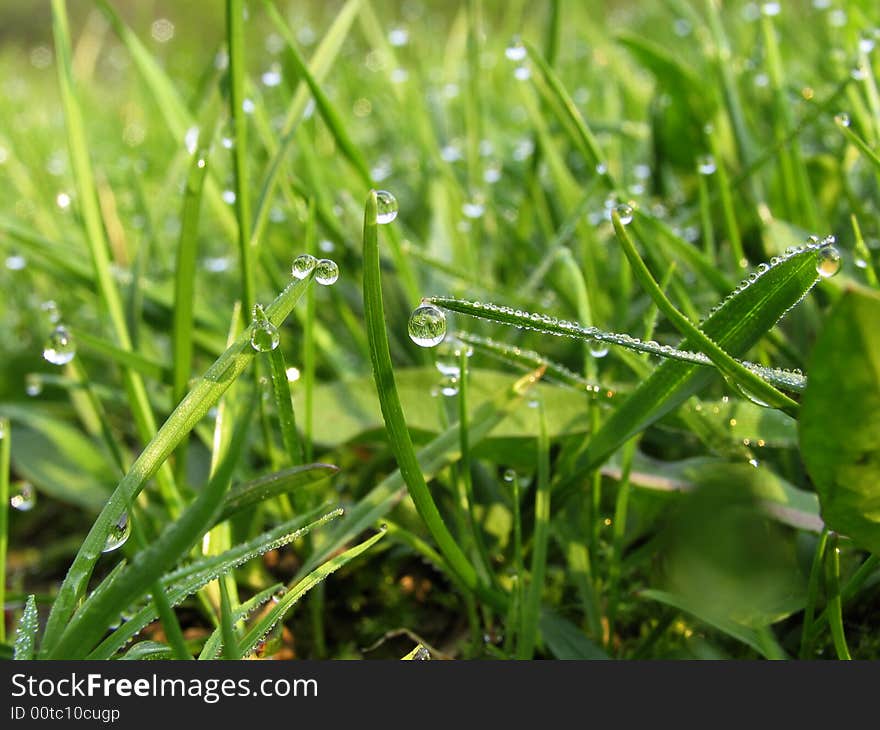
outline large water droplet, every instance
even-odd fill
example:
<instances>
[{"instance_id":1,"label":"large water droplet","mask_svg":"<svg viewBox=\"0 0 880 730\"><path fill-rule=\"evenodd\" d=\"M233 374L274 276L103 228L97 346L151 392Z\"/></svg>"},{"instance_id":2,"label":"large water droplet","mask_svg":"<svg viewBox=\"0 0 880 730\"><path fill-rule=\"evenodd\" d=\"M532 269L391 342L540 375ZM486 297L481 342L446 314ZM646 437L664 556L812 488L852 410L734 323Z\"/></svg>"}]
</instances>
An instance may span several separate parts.
<instances>
[{"instance_id":1,"label":"large water droplet","mask_svg":"<svg viewBox=\"0 0 880 730\"><path fill-rule=\"evenodd\" d=\"M602 358L607 355L609 350L608 346L605 342L597 341L593 341L589 347L589 351L592 356L596 358Z\"/></svg>"},{"instance_id":2,"label":"large water droplet","mask_svg":"<svg viewBox=\"0 0 880 730\"><path fill-rule=\"evenodd\" d=\"M837 274L841 266L841 258L837 249L833 246L828 246L821 248L817 253L816 266L816 270L819 275L824 278L829 278Z\"/></svg>"},{"instance_id":3,"label":"large water droplet","mask_svg":"<svg viewBox=\"0 0 880 730\"><path fill-rule=\"evenodd\" d=\"M509 467L503 474L503 480L508 483L512 483L515 480L517 475L515 470Z\"/></svg>"},{"instance_id":4,"label":"large water droplet","mask_svg":"<svg viewBox=\"0 0 880 730\"><path fill-rule=\"evenodd\" d=\"M377 211L376 222L379 224L386 224L390 223L396 219L398 212L398 202L392 193L384 190L380 190L376 192L377 206Z\"/></svg>"},{"instance_id":5,"label":"large water droplet","mask_svg":"<svg viewBox=\"0 0 880 730\"><path fill-rule=\"evenodd\" d=\"M318 284L326 286L332 285L338 280L339 272L339 268L335 261L328 259L320 259L315 266L315 280Z\"/></svg>"},{"instance_id":6,"label":"large water droplet","mask_svg":"<svg viewBox=\"0 0 880 730\"><path fill-rule=\"evenodd\" d=\"M302 280L308 276L316 266L318 262L316 258L309 254L301 254L295 258L292 264L291 273L294 278Z\"/></svg>"},{"instance_id":7,"label":"large water droplet","mask_svg":"<svg viewBox=\"0 0 880 730\"><path fill-rule=\"evenodd\" d=\"M715 160L712 155L701 155L697 161L697 166L698 172L702 175L711 175L715 173L717 168Z\"/></svg>"},{"instance_id":8,"label":"large water droplet","mask_svg":"<svg viewBox=\"0 0 880 730\"><path fill-rule=\"evenodd\" d=\"M408 332L411 339L414 343L422 347L433 347L439 344L444 338L446 334L446 318L444 313L437 307L431 304L422 304L412 312L408 325Z\"/></svg>"},{"instance_id":9,"label":"large water droplet","mask_svg":"<svg viewBox=\"0 0 880 730\"><path fill-rule=\"evenodd\" d=\"M107 536L102 552L105 553L114 551L124 545L130 535L131 527L127 512L124 512L111 529Z\"/></svg>"},{"instance_id":10,"label":"large water droplet","mask_svg":"<svg viewBox=\"0 0 880 730\"><path fill-rule=\"evenodd\" d=\"M851 122L848 113L842 112L835 115L834 120L836 124L842 127L849 127Z\"/></svg>"},{"instance_id":11,"label":"large water droplet","mask_svg":"<svg viewBox=\"0 0 880 730\"><path fill-rule=\"evenodd\" d=\"M274 350L278 345L280 341L280 335L277 328L269 320L260 304L254 304L252 320L252 328L250 341L253 349L259 352L268 352Z\"/></svg>"},{"instance_id":12,"label":"large water droplet","mask_svg":"<svg viewBox=\"0 0 880 730\"><path fill-rule=\"evenodd\" d=\"M424 645L420 645L413 656L413 660L425 661L426 660L431 660L431 656L429 651Z\"/></svg>"},{"instance_id":13,"label":"large water droplet","mask_svg":"<svg viewBox=\"0 0 880 730\"><path fill-rule=\"evenodd\" d=\"M620 221L623 225L627 225L633 220L633 208L627 204L624 203L617 205L615 209L620 219Z\"/></svg>"},{"instance_id":14,"label":"large water droplet","mask_svg":"<svg viewBox=\"0 0 880 730\"><path fill-rule=\"evenodd\" d=\"M30 511L36 505L37 497L36 491L31 483L26 481L20 481L12 485L12 492L10 498L10 506L15 509L22 512Z\"/></svg>"},{"instance_id":15,"label":"large water droplet","mask_svg":"<svg viewBox=\"0 0 880 730\"><path fill-rule=\"evenodd\" d=\"M76 346L71 334L65 327L58 325L49 336L44 346L43 353L44 359L53 364L58 365L64 365L72 361L76 353Z\"/></svg>"}]
</instances>

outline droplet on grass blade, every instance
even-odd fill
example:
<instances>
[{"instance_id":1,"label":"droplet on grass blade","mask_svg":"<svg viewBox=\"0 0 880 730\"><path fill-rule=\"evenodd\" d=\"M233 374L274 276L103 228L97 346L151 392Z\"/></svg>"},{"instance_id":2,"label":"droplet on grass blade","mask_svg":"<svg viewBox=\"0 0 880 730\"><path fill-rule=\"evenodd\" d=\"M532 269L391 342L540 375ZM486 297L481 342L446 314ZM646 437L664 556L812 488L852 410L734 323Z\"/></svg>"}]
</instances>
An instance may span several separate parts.
<instances>
[{"instance_id":1,"label":"droplet on grass blade","mask_svg":"<svg viewBox=\"0 0 880 730\"><path fill-rule=\"evenodd\" d=\"M505 50L505 55L507 59L516 62L524 60L527 55L527 50L518 37L512 39L510 45Z\"/></svg>"},{"instance_id":2,"label":"droplet on grass blade","mask_svg":"<svg viewBox=\"0 0 880 730\"><path fill-rule=\"evenodd\" d=\"M254 304L252 320L252 329L250 341L253 349L259 352L268 352L274 350L278 345L280 341L280 335L277 328L269 320L260 304Z\"/></svg>"},{"instance_id":3,"label":"droplet on grass blade","mask_svg":"<svg viewBox=\"0 0 880 730\"><path fill-rule=\"evenodd\" d=\"M398 212L398 203L393 194L385 190L376 191L377 207L376 223L385 225L392 222L396 219Z\"/></svg>"},{"instance_id":4,"label":"droplet on grass blade","mask_svg":"<svg viewBox=\"0 0 880 730\"><path fill-rule=\"evenodd\" d=\"M13 486L9 502L11 507L21 512L27 512L35 507L37 499L37 494L35 489L31 483L27 481L18 481Z\"/></svg>"},{"instance_id":5,"label":"droplet on grass blade","mask_svg":"<svg viewBox=\"0 0 880 730\"><path fill-rule=\"evenodd\" d=\"M841 256L837 249L831 245L827 245L817 251L816 270L819 275L824 278L829 278L837 274L841 266Z\"/></svg>"},{"instance_id":6,"label":"droplet on grass blade","mask_svg":"<svg viewBox=\"0 0 880 730\"><path fill-rule=\"evenodd\" d=\"M301 254L295 258L292 264L291 273L293 277L300 280L306 278L315 268L318 262L316 258L309 254Z\"/></svg>"},{"instance_id":7,"label":"droplet on grass blade","mask_svg":"<svg viewBox=\"0 0 880 730\"><path fill-rule=\"evenodd\" d=\"M422 347L433 347L442 342L446 334L446 318L444 313L437 307L431 304L422 304L412 312L408 325L408 332L411 339L414 343Z\"/></svg>"},{"instance_id":8,"label":"droplet on grass blade","mask_svg":"<svg viewBox=\"0 0 880 730\"><path fill-rule=\"evenodd\" d=\"M50 363L56 365L64 365L72 361L76 353L76 346L72 336L68 330L63 326L59 325L52 332L47 339L43 351L43 357Z\"/></svg>"},{"instance_id":9,"label":"droplet on grass blade","mask_svg":"<svg viewBox=\"0 0 880 730\"><path fill-rule=\"evenodd\" d=\"M123 546L130 536L131 526L129 521L127 512L123 512L121 516L113 526L107 536L102 552L105 553L114 551Z\"/></svg>"},{"instance_id":10,"label":"droplet on grass blade","mask_svg":"<svg viewBox=\"0 0 880 730\"><path fill-rule=\"evenodd\" d=\"M628 225L633 220L633 207L627 204L624 203L617 205L615 209L620 219L620 222L624 225Z\"/></svg>"},{"instance_id":11,"label":"droplet on grass blade","mask_svg":"<svg viewBox=\"0 0 880 730\"><path fill-rule=\"evenodd\" d=\"M333 284L338 280L339 272L339 268L335 261L328 259L320 259L315 266L315 280L319 285L328 286Z\"/></svg>"}]
</instances>

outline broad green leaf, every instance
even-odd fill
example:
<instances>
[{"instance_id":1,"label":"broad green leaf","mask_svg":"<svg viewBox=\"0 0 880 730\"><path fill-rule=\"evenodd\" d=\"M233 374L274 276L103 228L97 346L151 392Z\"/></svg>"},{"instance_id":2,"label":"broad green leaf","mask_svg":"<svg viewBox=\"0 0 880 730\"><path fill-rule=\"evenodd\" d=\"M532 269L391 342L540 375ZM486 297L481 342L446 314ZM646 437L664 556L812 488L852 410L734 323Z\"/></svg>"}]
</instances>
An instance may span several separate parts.
<instances>
[{"instance_id":1,"label":"broad green leaf","mask_svg":"<svg viewBox=\"0 0 880 730\"><path fill-rule=\"evenodd\" d=\"M819 495L822 515L829 528L844 534L875 553L880 553L880 328L880 295L861 289L847 291L834 307L816 343L809 362L809 384L804 394L799 426L802 457Z\"/></svg>"},{"instance_id":2,"label":"broad green leaf","mask_svg":"<svg viewBox=\"0 0 880 730\"><path fill-rule=\"evenodd\" d=\"M60 418L42 413L36 409L10 405L0 407L0 413L10 418L16 425L12 462L17 473L34 484L41 491L63 502L79 506L93 512L101 509L106 502L118 477L113 465L102 450L80 430Z\"/></svg>"}]
</instances>

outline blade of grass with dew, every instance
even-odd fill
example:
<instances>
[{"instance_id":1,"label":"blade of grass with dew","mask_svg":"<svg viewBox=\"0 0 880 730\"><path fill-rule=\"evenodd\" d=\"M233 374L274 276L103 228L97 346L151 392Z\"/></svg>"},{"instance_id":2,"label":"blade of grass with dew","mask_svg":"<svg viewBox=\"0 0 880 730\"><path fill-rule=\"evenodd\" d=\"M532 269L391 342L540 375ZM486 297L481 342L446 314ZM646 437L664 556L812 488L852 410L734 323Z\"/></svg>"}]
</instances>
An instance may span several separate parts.
<instances>
[{"instance_id":1,"label":"blade of grass with dew","mask_svg":"<svg viewBox=\"0 0 880 730\"><path fill-rule=\"evenodd\" d=\"M223 640L223 658L227 660L237 660L241 658L238 646L238 638L234 623L233 613L230 601L229 592L225 576L221 576L218 581L220 592L220 613L221 633Z\"/></svg>"},{"instance_id":2,"label":"blade of grass with dew","mask_svg":"<svg viewBox=\"0 0 880 730\"><path fill-rule=\"evenodd\" d=\"M836 533L830 536L826 557L826 572L825 579L827 591L827 603L826 612L834 646L838 659L845 660L851 660L851 655L848 648L843 623L840 587L840 550L838 546L838 538Z\"/></svg>"},{"instance_id":3,"label":"blade of grass with dew","mask_svg":"<svg viewBox=\"0 0 880 730\"><path fill-rule=\"evenodd\" d=\"M631 266L636 277L659 309L691 344L708 356L719 370L742 388L745 392L753 394L753 399L758 399L772 407L780 408L796 418L798 404L780 392L766 381L734 359L676 309L666 296L640 257L621 220L618 213L615 209L611 214L613 226L618 240Z\"/></svg>"},{"instance_id":4,"label":"blade of grass with dew","mask_svg":"<svg viewBox=\"0 0 880 730\"><path fill-rule=\"evenodd\" d=\"M246 618L261 606L271 600L280 591L284 590L283 584L277 583L261 591L239 605L233 612L233 624ZM200 660L212 660L216 658L224 643L222 627L218 627L204 644L198 658Z\"/></svg>"},{"instance_id":5,"label":"blade of grass with dew","mask_svg":"<svg viewBox=\"0 0 880 730\"><path fill-rule=\"evenodd\" d=\"M79 203L101 300L108 310L116 338L123 349L131 349L131 343L120 296L112 277L105 233L97 198L96 187L81 110L74 86L71 64L70 35L65 0L52 0L53 33L58 61L58 77L68 137L68 150L79 196ZM123 378L138 433L142 441L146 443L156 435L156 424L144 383L136 373L123 369ZM161 465L156 474L159 490L172 516L179 511L182 501L169 466Z\"/></svg>"},{"instance_id":6,"label":"blade of grass with dew","mask_svg":"<svg viewBox=\"0 0 880 730\"><path fill-rule=\"evenodd\" d=\"M381 285L379 254L376 192L371 190L365 206L363 240L364 280L363 285L365 318L374 377L391 447L406 485L419 513L453 571L469 589L474 590L478 583L476 571L448 530L428 488L414 449L397 391L389 349Z\"/></svg>"},{"instance_id":7,"label":"blade of grass with dew","mask_svg":"<svg viewBox=\"0 0 880 730\"><path fill-rule=\"evenodd\" d=\"M327 464L316 463L297 466L263 476L232 488L225 498L221 512L216 519L217 523L224 521L235 514L303 486L315 484L337 473L338 467Z\"/></svg>"},{"instance_id":8,"label":"blade of grass with dew","mask_svg":"<svg viewBox=\"0 0 880 730\"><path fill-rule=\"evenodd\" d=\"M537 642L540 610L546 569L548 542L550 526L550 450L545 413L539 400L540 433L538 449L537 482L534 517L535 523L532 545L532 559L529 586L521 612L521 622L517 652L517 659L532 659Z\"/></svg>"},{"instance_id":9,"label":"blade of grass with dew","mask_svg":"<svg viewBox=\"0 0 880 730\"><path fill-rule=\"evenodd\" d=\"M173 451L244 370L256 354L250 343L250 331L245 331L213 364L170 415L153 439L146 446L111 496L87 535L63 582L49 617L41 648L41 652L50 652L59 638L63 628L86 584L112 526ZM265 311L269 319L276 328L286 319L311 281L312 276L292 282Z\"/></svg>"},{"instance_id":10,"label":"blade of grass with dew","mask_svg":"<svg viewBox=\"0 0 880 730\"><path fill-rule=\"evenodd\" d=\"M39 627L38 613L34 594L30 594L27 599L16 631L13 658L17 660L29 660L34 659L37 634Z\"/></svg>"},{"instance_id":11,"label":"blade of grass with dew","mask_svg":"<svg viewBox=\"0 0 880 730\"><path fill-rule=\"evenodd\" d=\"M367 550L378 541L384 537L385 531L380 531L363 542L322 564L303 578L299 580L284 594L265 616L261 617L248 631L241 641L241 656L247 656L251 654L260 641L278 622L283 620L286 614L301 597L336 571Z\"/></svg>"},{"instance_id":12,"label":"blade of grass with dew","mask_svg":"<svg viewBox=\"0 0 880 730\"><path fill-rule=\"evenodd\" d=\"M596 327L584 327L577 323L556 319L547 315L516 310L511 307L485 303L473 302L446 297L432 296L425 300L447 310L478 318L556 336L568 337L589 342L593 340L639 352L694 366L713 366L712 360L703 353L659 344L653 341L646 342L626 334L607 332ZM806 386L806 379L801 372L765 367L745 361L738 361L745 367L773 385L795 393L801 392ZM819 280L815 273L815 266L812 265L813 279Z\"/></svg>"},{"instance_id":13,"label":"blade of grass with dew","mask_svg":"<svg viewBox=\"0 0 880 730\"><path fill-rule=\"evenodd\" d=\"M169 603L174 606L227 572L273 549L278 549L306 535L343 514L341 509L335 510L314 521L310 522L326 508L322 507L287 521L219 555L200 559L191 564L167 574L160 579L160 584L164 586ZM132 617L113 632L89 655L88 659L108 659L124 646L147 625L156 619L157 614L151 603L136 612Z\"/></svg>"},{"instance_id":14,"label":"blade of grass with dew","mask_svg":"<svg viewBox=\"0 0 880 730\"><path fill-rule=\"evenodd\" d=\"M6 572L8 540L9 510L10 506L9 485L11 445L11 426L9 420L4 417L0 417L0 606L5 612L6 598ZM0 624L0 643L4 643L6 639L5 619Z\"/></svg>"},{"instance_id":15,"label":"blade of grass with dew","mask_svg":"<svg viewBox=\"0 0 880 730\"><path fill-rule=\"evenodd\" d=\"M74 616L50 653L48 658L82 658L88 654L111 622L128 605L142 595L201 538L219 512L228 488L232 472L238 462L246 442L250 418L241 418L237 425L236 432L222 462L200 494L162 534L134 557L126 570L103 590L93 592Z\"/></svg>"}]
</instances>

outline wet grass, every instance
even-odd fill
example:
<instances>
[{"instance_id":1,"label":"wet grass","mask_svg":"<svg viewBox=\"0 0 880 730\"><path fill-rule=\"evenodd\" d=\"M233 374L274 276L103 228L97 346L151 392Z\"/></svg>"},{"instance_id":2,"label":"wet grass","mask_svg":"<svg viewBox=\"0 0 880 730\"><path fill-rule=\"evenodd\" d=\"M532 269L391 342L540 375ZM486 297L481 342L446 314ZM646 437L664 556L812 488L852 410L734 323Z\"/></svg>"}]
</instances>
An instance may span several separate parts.
<instances>
[{"instance_id":1,"label":"wet grass","mask_svg":"<svg viewBox=\"0 0 880 730\"><path fill-rule=\"evenodd\" d=\"M346 657L569 658L876 658L878 451L875 319L880 241L880 101L876 81L880 18L874 4L668 2L609 5L596 13L579 3L384 3L350 0L332 5L229 0L216 19L170 4L51 2L48 36L36 26L0 46L0 85L9 101L0 112L0 286L0 369L0 532L3 656L134 658ZM124 514L125 542L108 551Z\"/></svg>"}]
</instances>

